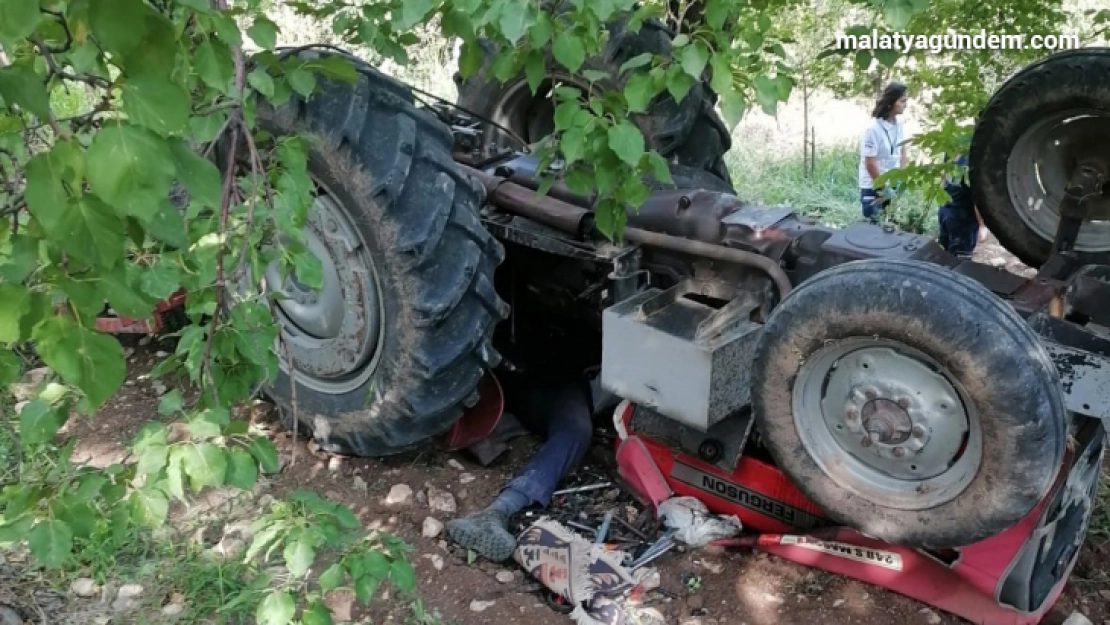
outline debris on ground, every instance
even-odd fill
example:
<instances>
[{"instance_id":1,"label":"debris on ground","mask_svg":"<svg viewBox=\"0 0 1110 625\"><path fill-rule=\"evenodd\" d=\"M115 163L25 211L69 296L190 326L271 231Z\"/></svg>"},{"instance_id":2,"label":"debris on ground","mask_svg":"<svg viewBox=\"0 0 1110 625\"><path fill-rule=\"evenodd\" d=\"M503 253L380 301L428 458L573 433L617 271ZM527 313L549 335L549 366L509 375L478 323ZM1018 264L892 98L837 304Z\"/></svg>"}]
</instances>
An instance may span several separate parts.
<instances>
[{"instance_id":1,"label":"debris on ground","mask_svg":"<svg viewBox=\"0 0 1110 625\"><path fill-rule=\"evenodd\" d=\"M692 547L702 547L713 541L736 537L742 530L742 522L734 515L712 515L702 501L693 497L673 497L660 504L658 514L668 528L676 531L675 538Z\"/></svg>"}]
</instances>

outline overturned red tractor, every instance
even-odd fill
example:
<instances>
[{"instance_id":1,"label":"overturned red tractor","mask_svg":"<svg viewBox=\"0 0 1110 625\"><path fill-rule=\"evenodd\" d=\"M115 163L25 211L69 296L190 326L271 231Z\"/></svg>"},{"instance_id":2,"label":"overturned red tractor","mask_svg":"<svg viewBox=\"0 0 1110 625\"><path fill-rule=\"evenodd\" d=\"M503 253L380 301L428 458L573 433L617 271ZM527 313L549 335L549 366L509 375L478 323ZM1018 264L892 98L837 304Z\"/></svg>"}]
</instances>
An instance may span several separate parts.
<instances>
[{"instance_id":1,"label":"overturned red tractor","mask_svg":"<svg viewBox=\"0 0 1110 625\"><path fill-rule=\"evenodd\" d=\"M1056 597L1086 533L1105 439L1102 420L1110 411L1110 109L1110 50L1089 49L1052 56L1013 76L982 111L970 151L970 179L977 205L1000 243L1039 272L1031 279L950 255L929 238L866 222L839 229L816 226L787 207L754 205L735 196L722 161L729 142L708 85L698 85L680 106L663 96L639 122L649 143L670 161L675 185L659 185L641 209L630 213L621 246L601 236L593 223L592 201L559 184L539 195L539 160L511 142L511 135L539 138L551 130L550 109L520 86L479 76L459 84L467 115L450 107L418 108L408 87L361 63L357 83L326 83L315 97L259 113L266 129L277 134L314 133L338 150L311 152L309 167L319 193L305 236L324 266L323 289L306 294L290 279L280 309L282 332L295 353L295 376L286 363L267 391L289 423L294 395L300 422L325 450L365 456L390 455L430 445L479 401L483 381L507 353L528 355L538 342L553 341L572 347L585 375L599 370L601 387L626 402L622 425L647 440L676 492L697 493L718 509L740 510L747 525L767 532L829 524L957 566L953 553L1013 532L992 581L994 600L1016 614L1036 615ZM667 52L667 30L653 27L634 33L615 31L609 66L644 49ZM746 479L754 471L776 471L783 481L764 488Z\"/></svg>"}]
</instances>

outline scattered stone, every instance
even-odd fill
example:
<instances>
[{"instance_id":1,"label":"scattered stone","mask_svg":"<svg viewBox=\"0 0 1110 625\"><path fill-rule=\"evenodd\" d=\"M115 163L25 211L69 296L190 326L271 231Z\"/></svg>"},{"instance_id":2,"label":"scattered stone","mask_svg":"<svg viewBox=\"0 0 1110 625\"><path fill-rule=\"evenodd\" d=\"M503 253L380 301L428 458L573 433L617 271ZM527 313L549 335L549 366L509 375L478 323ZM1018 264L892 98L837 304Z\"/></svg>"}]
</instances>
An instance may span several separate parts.
<instances>
[{"instance_id":1,"label":"scattered stone","mask_svg":"<svg viewBox=\"0 0 1110 625\"><path fill-rule=\"evenodd\" d=\"M723 564L703 560L702 564L709 573L716 574L721 574L724 568Z\"/></svg>"},{"instance_id":2,"label":"scattered stone","mask_svg":"<svg viewBox=\"0 0 1110 625\"><path fill-rule=\"evenodd\" d=\"M443 559L440 555L436 554L426 554L421 557L429 560L437 571L443 570L445 564Z\"/></svg>"},{"instance_id":3,"label":"scattered stone","mask_svg":"<svg viewBox=\"0 0 1110 625\"><path fill-rule=\"evenodd\" d=\"M212 553L217 556L230 560L238 557L246 551L247 546L245 541L240 538L233 536L224 536L216 546L212 548Z\"/></svg>"},{"instance_id":4,"label":"scattered stone","mask_svg":"<svg viewBox=\"0 0 1110 625\"><path fill-rule=\"evenodd\" d=\"M942 621L941 617L936 613L928 608L923 608L917 613L924 615L928 624L931 625L939 625Z\"/></svg>"},{"instance_id":5,"label":"scattered stone","mask_svg":"<svg viewBox=\"0 0 1110 625\"><path fill-rule=\"evenodd\" d=\"M366 482L360 477L356 475L352 481L355 489L361 492L368 492L368 486Z\"/></svg>"},{"instance_id":6,"label":"scattered stone","mask_svg":"<svg viewBox=\"0 0 1110 625\"><path fill-rule=\"evenodd\" d=\"M24 622L20 616L11 608L0 603L0 625L24 625Z\"/></svg>"},{"instance_id":7,"label":"scattered stone","mask_svg":"<svg viewBox=\"0 0 1110 625\"><path fill-rule=\"evenodd\" d=\"M837 608L846 603L846 599L840 598L834 601L832 606L833 608Z\"/></svg>"},{"instance_id":8,"label":"scattered stone","mask_svg":"<svg viewBox=\"0 0 1110 625\"><path fill-rule=\"evenodd\" d=\"M184 609L184 605L177 603L170 603L162 608L162 614L165 616L172 617L177 616L183 613Z\"/></svg>"},{"instance_id":9,"label":"scattered stone","mask_svg":"<svg viewBox=\"0 0 1110 625\"><path fill-rule=\"evenodd\" d=\"M701 610L704 606L704 600L703 596L698 594L694 594L687 598L687 605L690 610Z\"/></svg>"},{"instance_id":10,"label":"scattered stone","mask_svg":"<svg viewBox=\"0 0 1110 625\"><path fill-rule=\"evenodd\" d=\"M470 604L470 610L474 612L482 612L487 609L495 605L495 601L487 601L473 600Z\"/></svg>"},{"instance_id":11,"label":"scattered stone","mask_svg":"<svg viewBox=\"0 0 1110 625\"><path fill-rule=\"evenodd\" d=\"M129 584L121 586L112 607L115 612L124 612L133 610L139 607L140 603L140 598L144 588L140 585L134 584Z\"/></svg>"},{"instance_id":12,"label":"scattered stone","mask_svg":"<svg viewBox=\"0 0 1110 625\"><path fill-rule=\"evenodd\" d=\"M327 466L329 471L336 472L340 470L342 466L342 458L339 456L332 456L329 460Z\"/></svg>"},{"instance_id":13,"label":"scattered stone","mask_svg":"<svg viewBox=\"0 0 1110 625\"><path fill-rule=\"evenodd\" d=\"M351 613L356 597L354 590L344 589L338 589L328 593L324 598L324 602L327 608L331 611L333 619L338 622L348 622L352 621L352 617Z\"/></svg>"},{"instance_id":14,"label":"scattered stone","mask_svg":"<svg viewBox=\"0 0 1110 625\"><path fill-rule=\"evenodd\" d=\"M440 521L432 517L426 517L423 523L422 534L425 538L434 538L440 535L440 534L444 528L444 524Z\"/></svg>"},{"instance_id":15,"label":"scattered stone","mask_svg":"<svg viewBox=\"0 0 1110 625\"><path fill-rule=\"evenodd\" d=\"M160 350L155 352L155 357L159 359L164 359L168 357L170 355L166 352Z\"/></svg>"},{"instance_id":16,"label":"scattered stone","mask_svg":"<svg viewBox=\"0 0 1110 625\"><path fill-rule=\"evenodd\" d=\"M457 504L453 495L449 492L440 490L434 487L428 487L428 502L430 509L434 512L454 515L457 511Z\"/></svg>"},{"instance_id":17,"label":"scattered stone","mask_svg":"<svg viewBox=\"0 0 1110 625\"><path fill-rule=\"evenodd\" d=\"M149 346L152 341L151 337L149 335L139 338L138 345L142 347Z\"/></svg>"},{"instance_id":18,"label":"scattered stone","mask_svg":"<svg viewBox=\"0 0 1110 625\"><path fill-rule=\"evenodd\" d=\"M460 475L459 480L461 484L468 484L478 479L473 475L468 473L464 473Z\"/></svg>"},{"instance_id":19,"label":"scattered stone","mask_svg":"<svg viewBox=\"0 0 1110 625\"><path fill-rule=\"evenodd\" d=\"M19 401L14 406L14 414L19 415L22 411L30 402L28 401Z\"/></svg>"},{"instance_id":20,"label":"scattered stone","mask_svg":"<svg viewBox=\"0 0 1110 625\"><path fill-rule=\"evenodd\" d=\"M411 487L406 484L396 484L391 489L384 502L387 505L407 505L411 503L413 496L413 491Z\"/></svg>"},{"instance_id":21,"label":"scattered stone","mask_svg":"<svg viewBox=\"0 0 1110 625\"><path fill-rule=\"evenodd\" d=\"M418 503L422 505L427 504L427 495L425 491L422 490L417 493L415 497Z\"/></svg>"},{"instance_id":22,"label":"scattered stone","mask_svg":"<svg viewBox=\"0 0 1110 625\"><path fill-rule=\"evenodd\" d=\"M1063 625L1093 625L1091 621L1086 616L1076 610L1070 614L1068 618L1064 621Z\"/></svg>"},{"instance_id":23,"label":"scattered stone","mask_svg":"<svg viewBox=\"0 0 1110 625\"><path fill-rule=\"evenodd\" d=\"M498 582L506 584L513 583L516 578L514 573L510 571L501 571L497 573L495 577Z\"/></svg>"},{"instance_id":24,"label":"scattered stone","mask_svg":"<svg viewBox=\"0 0 1110 625\"><path fill-rule=\"evenodd\" d=\"M459 471L465 470L465 468L458 460L454 459L450 459L446 462L449 466Z\"/></svg>"},{"instance_id":25,"label":"scattered stone","mask_svg":"<svg viewBox=\"0 0 1110 625\"><path fill-rule=\"evenodd\" d=\"M168 390L164 383L159 381L155 381L151 383L151 387L155 394L160 397L166 394Z\"/></svg>"},{"instance_id":26,"label":"scattered stone","mask_svg":"<svg viewBox=\"0 0 1110 625\"><path fill-rule=\"evenodd\" d=\"M1106 590L1104 589L1105 590L1100 590L1098 593L1102 599L1109 601L1110 601L1110 590Z\"/></svg>"},{"instance_id":27,"label":"scattered stone","mask_svg":"<svg viewBox=\"0 0 1110 625\"><path fill-rule=\"evenodd\" d=\"M275 503L275 498L271 495L267 494L261 496L258 501L259 508L268 509Z\"/></svg>"},{"instance_id":28,"label":"scattered stone","mask_svg":"<svg viewBox=\"0 0 1110 625\"><path fill-rule=\"evenodd\" d=\"M90 598L98 594L100 589L94 580L87 578L79 578L72 583L70 587L71 592L75 595L82 598Z\"/></svg>"},{"instance_id":29,"label":"scattered stone","mask_svg":"<svg viewBox=\"0 0 1110 625\"><path fill-rule=\"evenodd\" d=\"M469 494L469 490L464 488L459 491L457 495L457 499L461 500L465 500L468 498Z\"/></svg>"}]
</instances>

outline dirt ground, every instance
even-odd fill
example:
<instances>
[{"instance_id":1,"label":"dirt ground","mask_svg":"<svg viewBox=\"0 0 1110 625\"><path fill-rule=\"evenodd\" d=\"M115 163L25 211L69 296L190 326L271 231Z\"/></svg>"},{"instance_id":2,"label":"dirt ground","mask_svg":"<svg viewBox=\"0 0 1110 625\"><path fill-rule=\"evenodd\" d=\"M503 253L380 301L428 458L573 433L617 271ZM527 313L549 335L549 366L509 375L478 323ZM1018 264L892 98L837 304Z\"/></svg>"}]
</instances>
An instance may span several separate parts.
<instances>
[{"instance_id":1,"label":"dirt ground","mask_svg":"<svg viewBox=\"0 0 1110 625\"><path fill-rule=\"evenodd\" d=\"M526 579L516 564L494 565L481 561L471 562L444 540L444 534L424 537L424 524L429 517L442 522L485 506L538 442L526 438L493 467L484 469L468 454L430 451L382 460L338 458L315 451L274 423L274 415L263 407L258 420L272 425L273 436L286 465L280 474L267 481L242 503L222 505L232 518L250 519L263 499L306 487L351 507L365 524L386 527L412 545L420 595L428 611L441 615L442 623L564 625L573 621L546 605L539 585ZM696 551L683 554L669 554L657 561L663 592L648 593L643 600L664 614L667 622L683 625L759 625L820 623L824 625L936 625L968 622L883 589L803 567L762 553ZM133 343L128 384L95 421L73 422L68 431L80 440L74 459L106 464L122 457L121 444L129 442L143 422L161 418L156 409L163 387L143 378L164 347ZM48 610L31 609L26 602L28 580L20 577L18 562L6 562L0 553L0 603L22 607L24 623L155 623L160 599L154 602L153 614L112 615L99 597L83 599L65 591L41 591L36 602ZM1076 609L1097 625L1110 625L1109 543L1101 537L1089 539L1063 597L1042 623L1059 625ZM383 595L369 613L356 609L349 615L352 622L412 623L410 606ZM429 488L450 493L457 507L455 514L429 509ZM395 485L409 485L413 494L408 502L391 506L384 501ZM587 464L600 467L612 452L600 440ZM1012 262L996 245L986 245L980 252L984 257L998 256ZM691 591L682 580L691 573L700 576L700 588ZM342 608L344 596L332 596L331 601Z\"/></svg>"}]
</instances>

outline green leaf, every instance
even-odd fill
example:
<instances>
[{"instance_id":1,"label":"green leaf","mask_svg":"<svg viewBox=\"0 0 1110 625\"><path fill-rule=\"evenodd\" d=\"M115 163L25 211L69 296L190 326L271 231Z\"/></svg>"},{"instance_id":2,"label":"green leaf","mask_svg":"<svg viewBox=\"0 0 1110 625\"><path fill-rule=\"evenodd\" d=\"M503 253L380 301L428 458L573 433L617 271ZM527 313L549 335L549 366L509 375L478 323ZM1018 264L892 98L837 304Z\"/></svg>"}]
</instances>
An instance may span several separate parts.
<instances>
[{"instance_id":1,"label":"green leaf","mask_svg":"<svg viewBox=\"0 0 1110 625\"><path fill-rule=\"evenodd\" d=\"M286 591L273 590L259 604L255 615L259 625L289 625L293 620L296 610L296 606L292 594Z\"/></svg>"},{"instance_id":2,"label":"green leaf","mask_svg":"<svg viewBox=\"0 0 1110 625\"><path fill-rule=\"evenodd\" d=\"M753 82L756 93L756 100L760 105L765 113L774 116L777 110L778 96L778 86L776 81L765 75L758 75Z\"/></svg>"},{"instance_id":3,"label":"green leaf","mask_svg":"<svg viewBox=\"0 0 1110 625\"><path fill-rule=\"evenodd\" d=\"M611 150L625 163L632 166L637 166L645 151L645 140L640 130L628 120L624 120L608 129L608 144Z\"/></svg>"},{"instance_id":4,"label":"green leaf","mask_svg":"<svg viewBox=\"0 0 1110 625\"><path fill-rule=\"evenodd\" d=\"M55 316L45 320L35 329L34 337L37 342L38 351L44 362L59 374L65 382L82 390L94 408L99 406L112 396L124 382L126 374L126 363L121 346L115 338L75 324L67 317Z\"/></svg>"},{"instance_id":5,"label":"green leaf","mask_svg":"<svg viewBox=\"0 0 1110 625\"><path fill-rule=\"evenodd\" d=\"M668 162L661 156L654 151L649 153L649 160L654 178L658 181L667 184L674 184L673 177Z\"/></svg>"},{"instance_id":6,"label":"green leaf","mask_svg":"<svg viewBox=\"0 0 1110 625\"><path fill-rule=\"evenodd\" d=\"M149 234L161 241L176 248L185 248L189 243L186 231L184 217L181 211L178 210L164 197L163 200L155 205L157 212L147 225Z\"/></svg>"},{"instance_id":7,"label":"green leaf","mask_svg":"<svg viewBox=\"0 0 1110 625\"><path fill-rule=\"evenodd\" d=\"M0 386L6 386L16 381L20 375L21 369L21 362L19 357L12 351L4 350L0 352Z\"/></svg>"},{"instance_id":8,"label":"green leaf","mask_svg":"<svg viewBox=\"0 0 1110 625\"><path fill-rule=\"evenodd\" d=\"M119 314L135 319L147 319L152 317L156 301L144 294L133 284L134 280L127 274L125 266L119 266L110 271L101 272L100 283L101 291L111 307Z\"/></svg>"},{"instance_id":9,"label":"green leaf","mask_svg":"<svg viewBox=\"0 0 1110 625\"><path fill-rule=\"evenodd\" d=\"M672 48L680 48L685 46L689 44L690 38L688 34L684 33L680 33L679 35L675 36L672 42Z\"/></svg>"},{"instance_id":10,"label":"green leaf","mask_svg":"<svg viewBox=\"0 0 1110 625\"><path fill-rule=\"evenodd\" d=\"M322 288L323 284L323 269L322 262L310 250L306 250L294 256L294 276L297 281L311 289L318 290Z\"/></svg>"},{"instance_id":11,"label":"green leaf","mask_svg":"<svg viewBox=\"0 0 1110 625\"><path fill-rule=\"evenodd\" d=\"M73 543L73 534L71 529L64 521L47 519L39 522L30 532L28 536L28 545L33 556L45 566L54 569L60 568L71 554Z\"/></svg>"},{"instance_id":12,"label":"green leaf","mask_svg":"<svg viewBox=\"0 0 1110 625\"><path fill-rule=\"evenodd\" d=\"M234 448L229 451L230 462L227 471L226 484L245 490L253 489L258 477L258 463L249 452L241 448Z\"/></svg>"},{"instance_id":13,"label":"green leaf","mask_svg":"<svg viewBox=\"0 0 1110 625\"><path fill-rule=\"evenodd\" d=\"M734 130L743 117L746 111L747 105L742 96L732 88L720 92L720 97L722 116L730 131Z\"/></svg>"},{"instance_id":14,"label":"green leaf","mask_svg":"<svg viewBox=\"0 0 1110 625\"><path fill-rule=\"evenodd\" d=\"M20 423L19 428L20 440L23 445L40 445L52 441L67 419L67 414L63 406L54 406L42 398L37 398L24 407L19 416Z\"/></svg>"},{"instance_id":15,"label":"green leaf","mask_svg":"<svg viewBox=\"0 0 1110 625\"><path fill-rule=\"evenodd\" d=\"M30 312L30 291L22 285L0 283L0 343L11 343L19 341L21 337L21 327L20 323L23 317Z\"/></svg>"},{"instance_id":16,"label":"green leaf","mask_svg":"<svg viewBox=\"0 0 1110 625\"><path fill-rule=\"evenodd\" d=\"M190 95L181 85L165 77L149 74L141 74L127 80L121 88L122 96L121 110L133 124L143 126L161 134L172 134L186 130L190 113Z\"/></svg>"},{"instance_id":17,"label":"green leaf","mask_svg":"<svg viewBox=\"0 0 1110 625\"><path fill-rule=\"evenodd\" d=\"M303 625L333 625L332 615L327 606L321 600L316 600L309 605L302 614Z\"/></svg>"},{"instance_id":18,"label":"green leaf","mask_svg":"<svg viewBox=\"0 0 1110 625\"><path fill-rule=\"evenodd\" d=\"M314 561L316 555L315 550L312 546L306 539L306 537L302 535L295 540L287 544L283 553L285 563L287 568L294 577L299 578L306 575Z\"/></svg>"},{"instance_id":19,"label":"green leaf","mask_svg":"<svg viewBox=\"0 0 1110 625\"><path fill-rule=\"evenodd\" d=\"M515 46L524 35L526 31L528 19L527 5L520 0L507 0L500 5L499 24L503 35ZM412 1L406 0L406 4Z\"/></svg>"},{"instance_id":20,"label":"green leaf","mask_svg":"<svg viewBox=\"0 0 1110 625\"><path fill-rule=\"evenodd\" d=\"M654 58L653 52L646 52L635 56L622 64L617 72L622 74L628 70L635 69L651 64Z\"/></svg>"},{"instance_id":21,"label":"green leaf","mask_svg":"<svg viewBox=\"0 0 1110 625\"><path fill-rule=\"evenodd\" d=\"M291 87L300 95L305 98L311 97L316 88L316 79L314 73L303 68L294 68L287 74L287 79Z\"/></svg>"},{"instance_id":22,"label":"green leaf","mask_svg":"<svg viewBox=\"0 0 1110 625\"><path fill-rule=\"evenodd\" d=\"M280 470L280 466L277 451L272 441L264 437L258 436L253 439L249 447L250 454L260 463L263 473L270 474L276 473Z\"/></svg>"},{"instance_id":23,"label":"green leaf","mask_svg":"<svg viewBox=\"0 0 1110 625\"><path fill-rule=\"evenodd\" d=\"M251 26L246 30L246 34L260 47L265 50L272 50L277 44L278 28L275 23L263 15L257 15Z\"/></svg>"},{"instance_id":24,"label":"green leaf","mask_svg":"<svg viewBox=\"0 0 1110 625\"><path fill-rule=\"evenodd\" d=\"M159 403L158 410L159 414L166 416L181 411L184 406L184 396L180 389L173 389L163 396Z\"/></svg>"},{"instance_id":25,"label":"green leaf","mask_svg":"<svg viewBox=\"0 0 1110 625\"><path fill-rule=\"evenodd\" d=\"M37 154L27 164L25 170L26 189L25 196L30 212L48 232L53 232L63 218L72 197L70 190L79 191L81 185L84 162L80 151L69 147L70 143L62 141L56 144L50 151Z\"/></svg>"},{"instance_id":26,"label":"green leaf","mask_svg":"<svg viewBox=\"0 0 1110 625\"><path fill-rule=\"evenodd\" d=\"M81 199L72 202L53 231L54 235L68 242L66 250L70 256L85 263L107 267L112 267L123 261L125 249L125 234L122 220L113 212L112 208L95 196L86 194Z\"/></svg>"},{"instance_id":27,"label":"green leaf","mask_svg":"<svg viewBox=\"0 0 1110 625\"><path fill-rule=\"evenodd\" d=\"M789 75L780 74L775 77L776 85L776 91L777 99L782 102L787 102L794 86L794 82Z\"/></svg>"},{"instance_id":28,"label":"green leaf","mask_svg":"<svg viewBox=\"0 0 1110 625\"><path fill-rule=\"evenodd\" d=\"M564 158L568 166L578 161L584 156L586 145L585 143L586 137L584 130L580 127L572 127L562 134L560 140L560 148Z\"/></svg>"},{"instance_id":29,"label":"green leaf","mask_svg":"<svg viewBox=\"0 0 1110 625\"><path fill-rule=\"evenodd\" d=\"M214 444L206 442L184 446L181 458L182 467L185 473L190 479L190 484L194 492L198 492L205 487L215 487L223 485L228 466L227 456L222 448Z\"/></svg>"},{"instance_id":30,"label":"green leaf","mask_svg":"<svg viewBox=\"0 0 1110 625\"><path fill-rule=\"evenodd\" d=\"M275 91L275 86L272 77L267 73L265 69L261 67L257 67L247 75L247 81L252 88L268 98L273 98Z\"/></svg>"},{"instance_id":31,"label":"green leaf","mask_svg":"<svg viewBox=\"0 0 1110 625\"><path fill-rule=\"evenodd\" d=\"M133 517L152 527L161 527L168 518L169 500L164 492L151 488L144 488L133 491L130 499L130 503Z\"/></svg>"},{"instance_id":32,"label":"green leaf","mask_svg":"<svg viewBox=\"0 0 1110 625\"><path fill-rule=\"evenodd\" d=\"M141 475L155 474L167 465L169 453L168 440L168 430L163 424L151 422L145 425L136 436L133 452L137 457L137 473Z\"/></svg>"},{"instance_id":33,"label":"green leaf","mask_svg":"<svg viewBox=\"0 0 1110 625\"><path fill-rule=\"evenodd\" d=\"M369 605L380 584L380 578L366 576L355 578L355 588L356 598L365 605Z\"/></svg>"},{"instance_id":34,"label":"green leaf","mask_svg":"<svg viewBox=\"0 0 1110 625\"><path fill-rule=\"evenodd\" d=\"M581 107L577 101L564 101L557 105L555 110L554 117L555 127L557 131L563 131L573 127L576 116Z\"/></svg>"},{"instance_id":35,"label":"green leaf","mask_svg":"<svg viewBox=\"0 0 1110 625\"><path fill-rule=\"evenodd\" d=\"M461 77L465 80L475 75L481 68L485 60L484 51L478 43L469 41L463 41L460 52L459 69Z\"/></svg>"},{"instance_id":36,"label":"green leaf","mask_svg":"<svg viewBox=\"0 0 1110 625\"><path fill-rule=\"evenodd\" d=\"M728 17L730 9L730 0L708 0L705 10L705 14L706 24L715 30L720 30L724 25L725 21Z\"/></svg>"},{"instance_id":37,"label":"green leaf","mask_svg":"<svg viewBox=\"0 0 1110 625\"><path fill-rule=\"evenodd\" d=\"M537 50L533 50L529 52L525 65L525 73L532 95L536 94L546 75L546 62L543 53Z\"/></svg>"},{"instance_id":38,"label":"green leaf","mask_svg":"<svg viewBox=\"0 0 1110 625\"><path fill-rule=\"evenodd\" d=\"M210 413L203 413L194 417L188 421L187 428L191 436L195 439L212 439L220 436L222 431L221 425L210 418Z\"/></svg>"},{"instance_id":39,"label":"green leaf","mask_svg":"<svg viewBox=\"0 0 1110 625\"><path fill-rule=\"evenodd\" d=\"M717 52L711 58L710 62L712 75L711 76L710 86L718 95L722 94L733 89L734 79L732 72L731 58L725 53Z\"/></svg>"},{"instance_id":40,"label":"green leaf","mask_svg":"<svg viewBox=\"0 0 1110 625\"><path fill-rule=\"evenodd\" d=\"M89 0L89 28L100 44L109 51L121 56L127 56L140 44L146 32L146 26L149 8L141 0Z\"/></svg>"},{"instance_id":41,"label":"green leaf","mask_svg":"<svg viewBox=\"0 0 1110 625\"><path fill-rule=\"evenodd\" d=\"M687 73L681 72L672 75L668 78L667 85L667 89L676 102L681 102L693 87L696 80Z\"/></svg>"},{"instance_id":42,"label":"green leaf","mask_svg":"<svg viewBox=\"0 0 1110 625\"><path fill-rule=\"evenodd\" d=\"M223 190L220 172L212 161L204 158L195 152L184 141L175 141L168 144L174 161L177 174L188 192L191 200L195 201L208 208L216 209L221 206Z\"/></svg>"},{"instance_id":43,"label":"green leaf","mask_svg":"<svg viewBox=\"0 0 1110 625\"><path fill-rule=\"evenodd\" d=\"M229 94L234 72L233 58L230 51L224 43L217 39L208 39L197 48L195 59L195 66L198 75L205 84L225 94Z\"/></svg>"},{"instance_id":44,"label":"green leaf","mask_svg":"<svg viewBox=\"0 0 1110 625\"><path fill-rule=\"evenodd\" d=\"M39 9L39 2L35 0L0 0L0 24L0 44L11 50L17 41L27 38L34 32L42 14Z\"/></svg>"},{"instance_id":45,"label":"green leaf","mask_svg":"<svg viewBox=\"0 0 1110 625\"><path fill-rule=\"evenodd\" d=\"M410 563L404 560L399 559L393 561L390 571L390 580L403 592L413 592L416 588L416 579L414 570Z\"/></svg>"},{"instance_id":46,"label":"green leaf","mask_svg":"<svg viewBox=\"0 0 1110 625\"><path fill-rule=\"evenodd\" d=\"M388 558L382 553L378 551L370 551L365 553L362 559L365 574L377 580L383 580L390 574L391 568L391 564Z\"/></svg>"},{"instance_id":47,"label":"green leaf","mask_svg":"<svg viewBox=\"0 0 1110 625\"><path fill-rule=\"evenodd\" d=\"M144 292L158 300L163 300L167 298L180 288L181 276L176 265L164 256L160 261L151 266L146 267L141 273L140 285Z\"/></svg>"},{"instance_id":48,"label":"green leaf","mask_svg":"<svg viewBox=\"0 0 1110 625\"><path fill-rule=\"evenodd\" d=\"M435 6L437 0L404 0L401 13L401 19L399 23L395 24L395 30L401 32L410 30L422 21Z\"/></svg>"},{"instance_id":49,"label":"green leaf","mask_svg":"<svg viewBox=\"0 0 1110 625\"><path fill-rule=\"evenodd\" d=\"M108 124L97 133L86 154L87 176L92 191L106 202L146 222L154 218L162 202L166 202L176 171L170 150L165 140L144 128L125 124Z\"/></svg>"},{"instance_id":50,"label":"green leaf","mask_svg":"<svg viewBox=\"0 0 1110 625\"><path fill-rule=\"evenodd\" d=\"M541 12L537 17L535 22L529 29L529 36L533 51L538 52L545 48L552 35L552 23L548 14Z\"/></svg>"},{"instance_id":51,"label":"green leaf","mask_svg":"<svg viewBox=\"0 0 1110 625\"><path fill-rule=\"evenodd\" d=\"M585 61L585 48L582 41L569 30L556 37L552 45L552 53L556 61L562 65L572 73L577 73Z\"/></svg>"},{"instance_id":52,"label":"green leaf","mask_svg":"<svg viewBox=\"0 0 1110 625\"><path fill-rule=\"evenodd\" d=\"M883 8L883 13L886 20L893 30L899 31L904 30L909 23L914 14L914 10L913 6L909 0L887 0Z\"/></svg>"},{"instance_id":53,"label":"green leaf","mask_svg":"<svg viewBox=\"0 0 1110 625\"><path fill-rule=\"evenodd\" d=\"M870 51L865 49L861 49L856 52L855 59L855 65L858 71L865 71L870 67L872 59L872 55Z\"/></svg>"},{"instance_id":54,"label":"green leaf","mask_svg":"<svg viewBox=\"0 0 1110 625\"><path fill-rule=\"evenodd\" d=\"M11 65L0 70L0 96L9 107L15 105L43 120L50 117L50 103L43 78L39 76L32 70L23 66Z\"/></svg>"},{"instance_id":55,"label":"green leaf","mask_svg":"<svg viewBox=\"0 0 1110 625\"><path fill-rule=\"evenodd\" d=\"M894 65L901 56L898 50L894 49L875 49L874 54L875 58L883 65L889 68L894 66Z\"/></svg>"},{"instance_id":56,"label":"green leaf","mask_svg":"<svg viewBox=\"0 0 1110 625\"><path fill-rule=\"evenodd\" d=\"M346 576L346 570L341 562L336 562L324 571L319 578L319 582L320 590L325 593L329 592L341 586L345 580Z\"/></svg>"},{"instance_id":57,"label":"green leaf","mask_svg":"<svg viewBox=\"0 0 1110 625\"><path fill-rule=\"evenodd\" d=\"M647 111L656 94L655 83L654 79L648 74L638 73L629 77L623 91L627 104L629 112L634 113L641 113Z\"/></svg>"},{"instance_id":58,"label":"green leaf","mask_svg":"<svg viewBox=\"0 0 1110 625\"><path fill-rule=\"evenodd\" d=\"M683 49L681 55L681 62L683 69L687 74L696 79L700 79L709 60L709 50L702 41L698 40Z\"/></svg>"}]
</instances>

